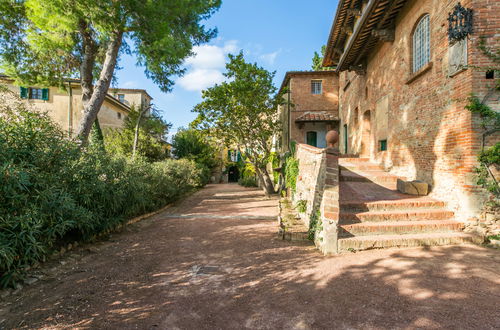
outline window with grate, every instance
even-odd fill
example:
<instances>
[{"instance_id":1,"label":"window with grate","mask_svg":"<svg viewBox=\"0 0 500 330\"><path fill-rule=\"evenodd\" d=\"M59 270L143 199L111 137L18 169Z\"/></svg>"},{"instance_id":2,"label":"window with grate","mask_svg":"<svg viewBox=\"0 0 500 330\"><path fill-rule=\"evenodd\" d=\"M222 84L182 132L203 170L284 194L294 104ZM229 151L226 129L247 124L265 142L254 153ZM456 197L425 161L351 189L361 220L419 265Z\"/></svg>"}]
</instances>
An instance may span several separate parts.
<instances>
[{"instance_id":1,"label":"window with grate","mask_svg":"<svg viewBox=\"0 0 500 330\"><path fill-rule=\"evenodd\" d=\"M417 72L428 63L430 62L430 16L425 14L420 20L417 25L413 34L413 56L412 60L413 66L412 71Z\"/></svg>"},{"instance_id":2,"label":"window with grate","mask_svg":"<svg viewBox=\"0 0 500 330\"><path fill-rule=\"evenodd\" d=\"M125 95L123 94L118 94L117 97L118 95L118 100L122 103L126 102L125 101Z\"/></svg>"},{"instance_id":3,"label":"window with grate","mask_svg":"<svg viewBox=\"0 0 500 330\"><path fill-rule=\"evenodd\" d=\"M315 95L322 94L322 81L320 80L312 80L311 83L311 93Z\"/></svg>"},{"instance_id":4,"label":"window with grate","mask_svg":"<svg viewBox=\"0 0 500 330\"><path fill-rule=\"evenodd\" d=\"M29 99L37 99L42 100L43 98L43 89L39 88L29 88Z\"/></svg>"}]
</instances>

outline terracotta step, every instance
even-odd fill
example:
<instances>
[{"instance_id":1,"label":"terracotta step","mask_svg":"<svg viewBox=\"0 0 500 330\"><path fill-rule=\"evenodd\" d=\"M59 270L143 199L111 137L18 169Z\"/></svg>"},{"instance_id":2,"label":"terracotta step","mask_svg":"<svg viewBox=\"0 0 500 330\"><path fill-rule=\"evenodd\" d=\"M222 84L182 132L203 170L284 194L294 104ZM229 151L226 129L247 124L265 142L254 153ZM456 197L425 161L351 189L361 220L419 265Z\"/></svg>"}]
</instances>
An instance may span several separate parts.
<instances>
[{"instance_id":1,"label":"terracotta step","mask_svg":"<svg viewBox=\"0 0 500 330\"><path fill-rule=\"evenodd\" d=\"M354 158L352 157L342 158L343 157L339 158L339 164L342 165L342 163L346 162L351 163L365 163L370 161L370 159L368 158Z\"/></svg>"},{"instance_id":2,"label":"terracotta step","mask_svg":"<svg viewBox=\"0 0 500 330\"><path fill-rule=\"evenodd\" d=\"M358 172L358 173L348 170L341 170L340 175L340 181L363 182L387 183L397 183L398 177L383 171Z\"/></svg>"},{"instance_id":3,"label":"terracotta step","mask_svg":"<svg viewBox=\"0 0 500 330\"><path fill-rule=\"evenodd\" d=\"M341 209L340 216L340 224L349 224L363 222L397 221L410 221L433 220L446 220L450 219L454 216L454 212L440 209L422 209L398 211L379 211L357 212L346 212Z\"/></svg>"},{"instance_id":4,"label":"terracotta step","mask_svg":"<svg viewBox=\"0 0 500 330\"><path fill-rule=\"evenodd\" d=\"M415 209L416 208L432 209L445 208L445 203L441 201L431 199L425 198L414 198L391 200L367 201L359 201L340 200L340 207L345 211L355 211L359 212L368 211L378 211L401 210Z\"/></svg>"},{"instance_id":5,"label":"terracotta step","mask_svg":"<svg viewBox=\"0 0 500 330\"><path fill-rule=\"evenodd\" d=\"M463 224L457 221L451 220L425 220L423 221L410 221L388 222L369 222L346 225L341 225L339 234L341 237L345 237L369 235L373 235L410 234L432 232L455 232L460 230L463 228Z\"/></svg>"},{"instance_id":6,"label":"terracotta step","mask_svg":"<svg viewBox=\"0 0 500 330\"><path fill-rule=\"evenodd\" d=\"M475 235L463 233L459 232L460 233L428 233L420 234L398 235L385 235L361 236L339 239L338 244L339 252L344 252L352 250L364 250L378 248L401 247L433 246L444 245L450 245L468 243L474 243L479 244L483 242L483 239Z\"/></svg>"},{"instance_id":7,"label":"terracotta step","mask_svg":"<svg viewBox=\"0 0 500 330\"><path fill-rule=\"evenodd\" d=\"M344 163L339 165L339 166L341 170L360 171L384 171L384 169L379 165L371 163L361 163L357 164L349 163Z\"/></svg>"}]
</instances>

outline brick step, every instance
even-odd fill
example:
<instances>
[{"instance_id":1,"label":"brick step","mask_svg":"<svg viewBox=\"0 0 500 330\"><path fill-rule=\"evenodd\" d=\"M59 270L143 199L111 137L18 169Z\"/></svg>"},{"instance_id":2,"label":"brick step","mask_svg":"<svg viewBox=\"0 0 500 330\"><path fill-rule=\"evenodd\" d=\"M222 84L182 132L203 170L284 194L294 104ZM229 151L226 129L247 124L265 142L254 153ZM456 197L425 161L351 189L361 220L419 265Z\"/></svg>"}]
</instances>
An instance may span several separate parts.
<instances>
[{"instance_id":1,"label":"brick step","mask_svg":"<svg viewBox=\"0 0 500 330\"><path fill-rule=\"evenodd\" d=\"M368 158L362 158L350 157L342 158L343 157L339 158L339 164L341 165L344 163L365 163L370 161L370 159Z\"/></svg>"},{"instance_id":2,"label":"brick step","mask_svg":"<svg viewBox=\"0 0 500 330\"><path fill-rule=\"evenodd\" d=\"M340 205L341 209L345 211L359 212L370 211L384 211L397 210L422 209L420 208L429 209L439 209L445 207L445 203L441 201L429 199L417 198L410 198L408 199L387 200L371 201L357 201L341 200Z\"/></svg>"},{"instance_id":3,"label":"brick step","mask_svg":"<svg viewBox=\"0 0 500 330\"><path fill-rule=\"evenodd\" d=\"M388 222L370 222L345 225L340 225L340 231L339 233L340 237L362 236L367 235L394 235L436 232L454 232L459 231L463 228L463 224L457 221L451 220L424 220L422 221L410 221Z\"/></svg>"},{"instance_id":4,"label":"brick step","mask_svg":"<svg viewBox=\"0 0 500 330\"><path fill-rule=\"evenodd\" d=\"M346 212L341 209L340 216L340 224L349 224L363 222L397 221L410 221L433 220L448 220L454 217L454 212L440 209L420 209L416 210L392 211L379 211L357 212Z\"/></svg>"},{"instance_id":5,"label":"brick step","mask_svg":"<svg viewBox=\"0 0 500 330\"><path fill-rule=\"evenodd\" d=\"M397 183L398 177L383 171L375 171L360 173L353 172L348 170L342 170L340 173L340 181L361 182L389 183Z\"/></svg>"},{"instance_id":6,"label":"brick step","mask_svg":"<svg viewBox=\"0 0 500 330\"><path fill-rule=\"evenodd\" d=\"M433 246L444 245L451 245L469 243L474 243L479 244L483 242L482 238L475 235L460 232L456 233L430 233L401 235L385 235L361 236L339 239L338 244L339 252L344 252L352 250L364 250L378 248L401 247Z\"/></svg>"},{"instance_id":7,"label":"brick step","mask_svg":"<svg viewBox=\"0 0 500 330\"><path fill-rule=\"evenodd\" d=\"M349 163L345 163L341 165L339 165L340 170L347 170L356 172L357 171L384 171L384 169L379 165L371 163L365 163L355 164Z\"/></svg>"}]
</instances>

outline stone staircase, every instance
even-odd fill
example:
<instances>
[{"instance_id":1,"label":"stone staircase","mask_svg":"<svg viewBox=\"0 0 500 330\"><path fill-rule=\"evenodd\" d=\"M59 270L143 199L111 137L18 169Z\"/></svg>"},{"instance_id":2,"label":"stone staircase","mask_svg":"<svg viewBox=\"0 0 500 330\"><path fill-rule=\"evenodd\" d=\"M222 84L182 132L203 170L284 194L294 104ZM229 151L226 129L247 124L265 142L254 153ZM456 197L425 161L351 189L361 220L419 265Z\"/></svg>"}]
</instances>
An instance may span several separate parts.
<instances>
[{"instance_id":1,"label":"stone staircase","mask_svg":"<svg viewBox=\"0 0 500 330\"><path fill-rule=\"evenodd\" d=\"M340 223L338 247L339 252L377 248L426 246L459 244L472 242L481 243L482 239L476 236L462 232L463 224L455 220L453 212L446 210L445 203L426 196L415 196L399 193L396 188L397 177L383 170L379 165L371 163L366 158L340 158Z\"/></svg>"}]
</instances>

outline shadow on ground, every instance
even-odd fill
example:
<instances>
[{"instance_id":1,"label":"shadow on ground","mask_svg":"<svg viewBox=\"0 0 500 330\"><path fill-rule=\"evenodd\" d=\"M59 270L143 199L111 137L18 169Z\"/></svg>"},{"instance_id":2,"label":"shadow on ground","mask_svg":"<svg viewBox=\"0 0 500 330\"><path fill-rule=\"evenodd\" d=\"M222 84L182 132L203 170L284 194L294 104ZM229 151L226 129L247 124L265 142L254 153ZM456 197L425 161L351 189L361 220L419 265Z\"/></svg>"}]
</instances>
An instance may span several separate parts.
<instances>
[{"instance_id":1,"label":"shadow on ground","mask_svg":"<svg viewBox=\"0 0 500 330\"><path fill-rule=\"evenodd\" d=\"M166 218L166 214L189 212L191 207L205 205L199 212L213 212L210 203L201 203L221 191L254 194L254 191L230 185L220 185L207 188L166 213L127 228L125 232L113 236L111 241L98 244L90 249L84 247L65 259L67 263L48 271L44 280L3 301L0 312L1 326L8 328L147 328L175 328L188 329L211 328L293 329L324 328L346 329L359 328L410 328L492 329L500 325L500 258L498 251L472 246L377 250L324 258L308 245L294 245L276 239L276 222L265 220ZM258 214L275 204L275 200L261 199L261 208L253 211ZM239 201L231 199L227 207L234 209L245 205L234 205ZM226 209L217 204L222 215Z\"/></svg>"}]
</instances>

